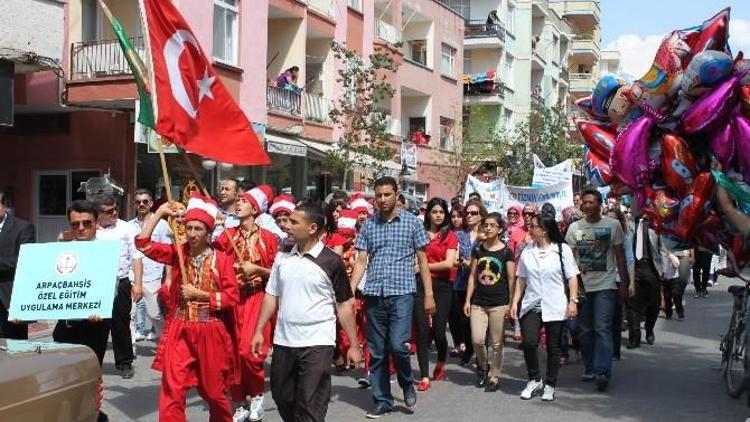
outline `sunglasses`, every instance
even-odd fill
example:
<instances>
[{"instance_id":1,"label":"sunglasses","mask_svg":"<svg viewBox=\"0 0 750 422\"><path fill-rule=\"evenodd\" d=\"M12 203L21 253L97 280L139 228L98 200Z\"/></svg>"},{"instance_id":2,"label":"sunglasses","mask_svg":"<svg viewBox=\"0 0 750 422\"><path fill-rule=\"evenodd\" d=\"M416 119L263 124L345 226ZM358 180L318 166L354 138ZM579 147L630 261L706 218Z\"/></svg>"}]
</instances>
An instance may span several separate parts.
<instances>
[{"instance_id":1,"label":"sunglasses","mask_svg":"<svg viewBox=\"0 0 750 422\"><path fill-rule=\"evenodd\" d=\"M499 224L495 223L486 223L481 225L483 226L481 227L486 228L499 228L500 226Z\"/></svg>"},{"instance_id":2,"label":"sunglasses","mask_svg":"<svg viewBox=\"0 0 750 422\"><path fill-rule=\"evenodd\" d=\"M70 222L70 227L74 229L78 229L82 228L89 229L93 228L94 222L90 220L85 220L83 221L78 221Z\"/></svg>"},{"instance_id":3,"label":"sunglasses","mask_svg":"<svg viewBox=\"0 0 750 422\"><path fill-rule=\"evenodd\" d=\"M468 211L465 213L469 216L477 216L481 214L477 211Z\"/></svg>"},{"instance_id":4,"label":"sunglasses","mask_svg":"<svg viewBox=\"0 0 750 422\"><path fill-rule=\"evenodd\" d=\"M113 207L113 208L106 210L102 209L101 212L101 214L110 215L110 216L115 214L117 211L117 207Z\"/></svg>"},{"instance_id":5,"label":"sunglasses","mask_svg":"<svg viewBox=\"0 0 750 422\"><path fill-rule=\"evenodd\" d=\"M537 214L533 212L523 212L523 216L533 216Z\"/></svg>"},{"instance_id":6,"label":"sunglasses","mask_svg":"<svg viewBox=\"0 0 750 422\"><path fill-rule=\"evenodd\" d=\"M150 203L150 200L145 199L143 200L135 200L135 204L137 205L146 204Z\"/></svg>"}]
</instances>

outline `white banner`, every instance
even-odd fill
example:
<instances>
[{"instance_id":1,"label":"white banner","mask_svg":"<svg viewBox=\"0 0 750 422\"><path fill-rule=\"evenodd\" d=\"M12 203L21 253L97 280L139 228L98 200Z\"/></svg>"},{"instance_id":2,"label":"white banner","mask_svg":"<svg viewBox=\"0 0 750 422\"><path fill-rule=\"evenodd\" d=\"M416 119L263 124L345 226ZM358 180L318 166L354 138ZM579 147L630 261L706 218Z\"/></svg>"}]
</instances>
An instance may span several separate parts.
<instances>
[{"instance_id":1,"label":"white banner","mask_svg":"<svg viewBox=\"0 0 750 422\"><path fill-rule=\"evenodd\" d=\"M417 165L417 153L418 149L416 144L412 142L403 140L401 144L401 163L402 167L405 165L407 169L413 172L416 171Z\"/></svg>"},{"instance_id":2,"label":"white banner","mask_svg":"<svg viewBox=\"0 0 750 422\"><path fill-rule=\"evenodd\" d=\"M533 155L534 163L534 172L532 182L532 187L543 187L562 182L570 182L572 185L572 165L571 160L566 160L551 167L546 167L536 154Z\"/></svg>"},{"instance_id":3,"label":"white banner","mask_svg":"<svg viewBox=\"0 0 750 422\"><path fill-rule=\"evenodd\" d=\"M471 193L476 192L480 195L483 203L489 212L497 212L501 211L505 196L505 185L503 180L497 180L487 183L481 181L473 176L468 175L464 191L464 203L467 202Z\"/></svg>"},{"instance_id":4,"label":"white banner","mask_svg":"<svg viewBox=\"0 0 750 422\"><path fill-rule=\"evenodd\" d=\"M563 209L573 205L573 194L571 182L561 182L555 184L539 188L531 187L504 186L505 191L503 205L503 212L510 206L516 204L526 205L527 204L535 204L540 207L546 202L551 203L555 208L558 220L562 214Z\"/></svg>"}]
</instances>

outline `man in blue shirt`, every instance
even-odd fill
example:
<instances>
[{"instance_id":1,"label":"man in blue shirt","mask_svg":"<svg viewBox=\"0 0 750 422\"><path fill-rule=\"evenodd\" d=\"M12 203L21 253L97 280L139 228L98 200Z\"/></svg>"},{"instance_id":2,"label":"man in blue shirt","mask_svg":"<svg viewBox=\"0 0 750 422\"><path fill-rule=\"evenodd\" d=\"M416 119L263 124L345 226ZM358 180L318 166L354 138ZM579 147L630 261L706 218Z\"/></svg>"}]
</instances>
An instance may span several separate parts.
<instances>
[{"instance_id":1,"label":"man in blue shirt","mask_svg":"<svg viewBox=\"0 0 750 422\"><path fill-rule=\"evenodd\" d=\"M403 390L405 403L408 408L413 408L417 401L408 348L405 344L410 340L412 313L416 288L415 269L415 256L424 287L425 297L424 305L427 315L433 315L435 308L432 285L425 249L429 241L423 226L417 217L397 207L398 185L393 177L381 177L374 182L375 198L379 212L363 224L354 247L359 251L351 280L352 290L356 288L366 271L367 276L363 291L367 321L367 339L370 356L370 379L375 407L366 416L373 419L389 414L393 410L394 402L390 389L389 358L395 359L399 384Z\"/></svg>"}]
</instances>

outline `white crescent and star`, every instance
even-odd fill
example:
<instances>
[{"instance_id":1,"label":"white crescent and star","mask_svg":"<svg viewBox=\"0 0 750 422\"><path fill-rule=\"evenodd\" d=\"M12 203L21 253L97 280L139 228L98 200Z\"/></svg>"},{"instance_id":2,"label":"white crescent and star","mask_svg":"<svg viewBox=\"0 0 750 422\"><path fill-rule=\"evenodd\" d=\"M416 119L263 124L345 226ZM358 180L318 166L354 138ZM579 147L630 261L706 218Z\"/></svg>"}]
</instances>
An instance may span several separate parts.
<instances>
[{"instance_id":1,"label":"white crescent and star","mask_svg":"<svg viewBox=\"0 0 750 422\"><path fill-rule=\"evenodd\" d=\"M185 50L185 43L192 44L196 49L201 50L198 42L192 34L185 30L179 29L166 41L163 53L167 68L171 91L174 98L181 107L191 118L195 118L201 103L204 97L215 99L211 89L215 81L215 76L209 76L208 71L208 67L206 65L202 79L196 81L198 92L198 105L194 108L183 81L179 65L179 61L182 54Z\"/></svg>"}]
</instances>

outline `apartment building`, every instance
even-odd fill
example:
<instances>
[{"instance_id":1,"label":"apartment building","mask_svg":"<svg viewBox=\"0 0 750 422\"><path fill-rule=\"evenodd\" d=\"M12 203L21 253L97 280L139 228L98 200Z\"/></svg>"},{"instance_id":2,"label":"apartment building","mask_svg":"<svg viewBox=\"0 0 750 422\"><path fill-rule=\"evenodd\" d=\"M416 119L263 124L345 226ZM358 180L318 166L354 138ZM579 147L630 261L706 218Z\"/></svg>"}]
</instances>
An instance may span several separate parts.
<instances>
[{"instance_id":1,"label":"apartment building","mask_svg":"<svg viewBox=\"0 0 750 422\"><path fill-rule=\"evenodd\" d=\"M330 121L327 114L343 90L336 81L339 65L330 48L334 40L367 57L377 48L390 48L402 64L392 83L397 93L387 106L396 157L384 165L389 174L401 178L408 190L423 198L453 195L458 187L456 152L460 145L461 98L460 65L463 60L463 18L437 0L174 0L228 89L253 124L271 158L273 165L247 167L215 162L190 155L190 166L180 154L167 154L175 195L193 177L189 167L197 168L201 180L212 192L220 179L233 176L271 184L279 191L289 192L300 198L312 193L324 168L324 159L341 133ZM38 224L41 240L49 240L64 221L64 207L81 194L76 191L82 180L108 173L130 193L136 187L147 187L159 192L164 184L154 146L155 136L136 124L137 92L129 67L96 0L71 0L53 3L61 9L48 27L61 27L55 42L60 52L62 72L59 79L53 74L15 77L17 89L16 127L0 133L6 149L0 160L0 178L18 193L16 212ZM137 0L105 0L140 52L144 45ZM416 148L416 164L404 173L400 159L401 142L412 139L415 132L428 141ZM299 92L279 89L274 82L280 73L293 66L299 67ZM360 175L368 172L367 163L355 169L352 189L364 189ZM23 109L28 101L37 101L38 107ZM402 48L395 48L392 43L402 41Z\"/></svg>"}]
</instances>

